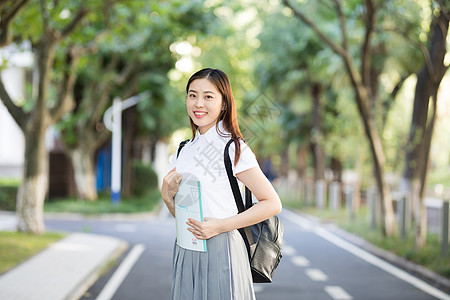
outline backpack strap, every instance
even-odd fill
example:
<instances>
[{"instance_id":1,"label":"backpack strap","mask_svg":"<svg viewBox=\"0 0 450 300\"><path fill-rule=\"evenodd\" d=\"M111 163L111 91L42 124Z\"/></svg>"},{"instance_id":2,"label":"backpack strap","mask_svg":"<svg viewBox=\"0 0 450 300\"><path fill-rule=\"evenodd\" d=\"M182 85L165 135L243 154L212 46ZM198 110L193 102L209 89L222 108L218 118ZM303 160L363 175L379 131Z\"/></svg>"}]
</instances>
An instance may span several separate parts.
<instances>
[{"instance_id":1,"label":"backpack strap","mask_svg":"<svg viewBox=\"0 0 450 300\"><path fill-rule=\"evenodd\" d=\"M190 139L183 141L180 143L178 148L176 157L178 158L179 155L182 149L187 143L188 141L189 143Z\"/></svg>"},{"instance_id":2,"label":"backpack strap","mask_svg":"<svg viewBox=\"0 0 450 300\"><path fill-rule=\"evenodd\" d=\"M224 161L227 174L233 194L239 213L244 211L252 206L252 195L250 190L245 186L245 207L244 207L242 198L237 180L237 179L233 174L232 169L232 165L229 153L229 148L231 143L235 141L231 138L225 146L224 155Z\"/></svg>"},{"instance_id":3,"label":"backpack strap","mask_svg":"<svg viewBox=\"0 0 450 300\"><path fill-rule=\"evenodd\" d=\"M236 205L239 213L241 213L252 206L252 194L250 190L245 186L245 195L246 203L245 207L244 207L237 179L233 174L231 160L229 154L229 148L231 144L235 140L230 139L225 148L224 153L224 161L226 170L230 185L231 186ZM251 256L250 245L254 245L254 239L250 227L243 228L239 228L238 230L242 237L246 247L249 258L250 260Z\"/></svg>"}]
</instances>

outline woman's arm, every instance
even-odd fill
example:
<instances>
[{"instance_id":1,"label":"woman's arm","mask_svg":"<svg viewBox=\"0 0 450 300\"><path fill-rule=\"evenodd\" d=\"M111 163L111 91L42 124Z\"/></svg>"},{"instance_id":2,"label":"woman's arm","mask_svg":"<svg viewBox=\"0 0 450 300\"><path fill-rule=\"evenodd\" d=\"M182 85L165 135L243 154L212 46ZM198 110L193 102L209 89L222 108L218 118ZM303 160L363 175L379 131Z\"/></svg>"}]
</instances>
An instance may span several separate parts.
<instances>
[{"instance_id":1,"label":"woman's arm","mask_svg":"<svg viewBox=\"0 0 450 300\"><path fill-rule=\"evenodd\" d=\"M255 167L237 174L236 177L250 189L259 202L243 212L231 217L223 219L215 219L205 218L205 222L201 222L196 220L191 219L186 223L193 228L188 228L198 239L208 239L218 234L240 228L249 226L258 223L271 217L281 212L282 207L281 202L277 194L272 185L263 173L259 167Z\"/></svg>"},{"instance_id":2,"label":"woman's arm","mask_svg":"<svg viewBox=\"0 0 450 300\"><path fill-rule=\"evenodd\" d=\"M169 211L175 218L175 214L174 197L178 190L178 186L182 178L180 174L176 172L176 168L174 168L164 177L162 186L161 191L161 196L166 205L169 210Z\"/></svg>"}]
</instances>

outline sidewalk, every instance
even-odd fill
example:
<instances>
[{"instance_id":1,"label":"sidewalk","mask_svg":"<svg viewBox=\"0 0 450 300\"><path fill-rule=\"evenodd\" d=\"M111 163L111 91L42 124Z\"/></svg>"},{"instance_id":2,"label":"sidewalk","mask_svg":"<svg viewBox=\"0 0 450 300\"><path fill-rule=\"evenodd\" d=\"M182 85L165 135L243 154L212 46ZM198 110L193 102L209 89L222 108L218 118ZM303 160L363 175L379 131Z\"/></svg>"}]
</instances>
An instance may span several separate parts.
<instances>
[{"instance_id":1,"label":"sidewalk","mask_svg":"<svg viewBox=\"0 0 450 300\"><path fill-rule=\"evenodd\" d=\"M16 214L12 212L0 211L0 231L3 231L14 230L17 224L17 221Z\"/></svg>"},{"instance_id":2,"label":"sidewalk","mask_svg":"<svg viewBox=\"0 0 450 300\"><path fill-rule=\"evenodd\" d=\"M127 248L127 244L123 241L115 238L99 235L80 233L74 233L63 239L0 277L0 299L17 300L70 300L80 298L89 287L97 279L102 268L112 259L116 258ZM0 226L3 230L11 223L13 218L6 218L2 214Z\"/></svg>"}]
</instances>

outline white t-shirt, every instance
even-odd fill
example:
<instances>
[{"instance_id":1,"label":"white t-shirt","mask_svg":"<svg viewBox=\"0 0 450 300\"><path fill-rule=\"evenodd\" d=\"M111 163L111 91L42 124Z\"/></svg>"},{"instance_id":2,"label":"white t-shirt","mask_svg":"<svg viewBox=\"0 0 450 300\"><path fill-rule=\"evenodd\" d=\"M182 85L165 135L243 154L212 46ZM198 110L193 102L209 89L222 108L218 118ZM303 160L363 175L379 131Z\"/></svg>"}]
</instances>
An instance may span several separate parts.
<instances>
[{"instance_id":1,"label":"white t-shirt","mask_svg":"<svg viewBox=\"0 0 450 300\"><path fill-rule=\"evenodd\" d=\"M217 126L221 133L226 133L225 137L218 134L215 125L202 135L197 131L196 137L185 145L177 158L175 153L170 163L169 170L172 170L175 166L177 172L181 174L184 178L192 178L200 181L202 196L202 200L204 211L204 216L223 219L237 214L238 212L232 191L227 175L224 162L224 149L231 136L223 127L221 120ZM234 175L255 167L259 167L258 163L254 154L247 144L241 140L241 153L240 158L236 166L234 164L235 146L234 142L230 145L229 150L230 158ZM238 180L240 186L243 184Z\"/></svg>"}]
</instances>

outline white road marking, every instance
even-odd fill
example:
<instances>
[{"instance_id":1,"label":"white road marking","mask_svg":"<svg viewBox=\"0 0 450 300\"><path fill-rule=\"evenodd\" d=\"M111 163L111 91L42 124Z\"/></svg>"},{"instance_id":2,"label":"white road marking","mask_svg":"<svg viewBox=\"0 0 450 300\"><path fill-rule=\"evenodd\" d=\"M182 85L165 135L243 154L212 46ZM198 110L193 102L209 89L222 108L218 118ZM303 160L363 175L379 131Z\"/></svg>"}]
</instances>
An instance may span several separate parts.
<instances>
[{"instance_id":1,"label":"white road marking","mask_svg":"<svg viewBox=\"0 0 450 300\"><path fill-rule=\"evenodd\" d=\"M287 245L283 244L282 247L282 254L285 255L292 256L290 255L295 255L296 253L296 251L294 247Z\"/></svg>"},{"instance_id":2,"label":"white road marking","mask_svg":"<svg viewBox=\"0 0 450 300\"><path fill-rule=\"evenodd\" d=\"M114 230L118 232L136 232L137 230L137 225L133 224L117 224L116 226L115 224Z\"/></svg>"},{"instance_id":3,"label":"white road marking","mask_svg":"<svg viewBox=\"0 0 450 300\"><path fill-rule=\"evenodd\" d=\"M134 265L142 254L146 247L142 244L136 244L126 257L115 272L103 289L96 299L97 300L110 300L114 295Z\"/></svg>"},{"instance_id":4,"label":"white road marking","mask_svg":"<svg viewBox=\"0 0 450 300\"><path fill-rule=\"evenodd\" d=\"M450 300L450 295L446 294L423 281L379 258L352 244L348 242L326 230L322 228L317 228L315 231L318 235L334 244L343 249L364 260L365 261L374 265L396 277L435 297L439 299L446 300Z\"/></svg>"},{"instance_id":5,"label":"white road marking","mask_svg":"<svg viewBox=\"0 0 450 300\"><path fill-rule=\"evenodd\" d=\"M291 258L291 262L295 265L299 267L306 267L310 265L310 262L305 257L301 256L295 256Z\"/></svg>"},{"instance_id":6,"label":"white road marking","mask_svg":"<svg viewBox=\"0 0 450 300\"><path fill-rule=\"evenodd\" d=\"M314 281L326 281L328 280L328 276L319 269L311 268L312 269L307 269L305 272L308 277Z\"/></svg>"},{"instance_id":7,"label":"white road marking","mask_svg":"<svg viewBox=\"0 0 450 300\"><path fill-rule=\"evenodd\" d=\"M323 289L330 295L330 297L336 300L352 300L353 298L352 296L347 293L344 289L339 286L327 286Z\"/></svg>"},{"instance_id":8,"label":"white road marking","mask_svg":"<svg viewBox=\"0 0 450 300\"><path fill-rule=\"evenodd\" d=\"M438 289L417 278L385 261L358 247L348 242L325 229L317 226L314 231L318 235L330 242L354 255L396 277L410 284L428 294L442 300L450 300L450 295L446 294ZM305 222L310 222L304 218L291 212L286 215L289 215L288 219L291 221L298 218L297 224L302 224ZM283 213L288 212L285 209ZM310 228L312 228L311 222L310 224Z\"/></svg>"},{"instance_id":9,"label":"white road marking","mask_svg":"<svg viewBox=\"0 0 450 300\"><path fill-rule=\"evenodd\" d=\"M311 222L302 217L301 217L294 213L290 211L285 209L282 213L282 216L286 218L290 221L297 224L301 227L306 230L311 230L312 228Z\"/></svg>"}]
</instances>

